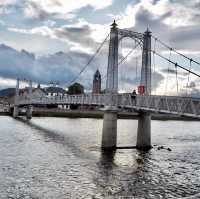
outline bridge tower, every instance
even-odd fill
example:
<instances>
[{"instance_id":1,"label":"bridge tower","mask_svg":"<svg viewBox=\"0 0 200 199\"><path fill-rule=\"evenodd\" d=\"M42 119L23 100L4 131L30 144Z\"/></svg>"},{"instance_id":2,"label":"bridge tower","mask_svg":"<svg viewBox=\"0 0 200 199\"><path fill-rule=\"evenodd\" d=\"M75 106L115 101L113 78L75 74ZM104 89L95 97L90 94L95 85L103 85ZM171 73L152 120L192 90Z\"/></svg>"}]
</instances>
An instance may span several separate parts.
<instances>
[{"instance_id":1,"label":"bridge tower","mask_svg":"<svg viewBox=\"0 0 200 199\"><path fill-rule=\"evenodd\" d=\"M108 63L107 74L106 91L107 99L107 105L106 110L104 113L103 127L102 144L102 149L115 149L117 142L117 103L116 103L118 91L118 44L120 40L124 37L131 37L136 41L143 44L142 59L141 81L141 85L144 85L145 89L144 95L151 95L151 33L147 28L147 31L143 34L127 30L118 29L115 20L111 26L109 49ZM136 147L140 149L147 149L151 148L151 114L144 112L140 112L138 118L137 141Z\"/></svg>"},{"instance_id":2,"label":"bridge tower","mask_svg":"<svg viewBox=\"0 0 200 199\"><path fill-rule=\"evenodd\" d=\"M108 103L107 109L104 114L103 126L102 145L102 149L114 149L116 148L117 140L117 107L115 103L113 103L113 96L117 96L118 90L118 29L115 20L111 26L110 38L109 49L108 63L107 74L106 88L107 100L107 105Z\"/></svg>"},{"instance_id":3,"label":"bridge tower","mask_svg":"<svg viewBox=\"0 0 200 199\"><path fill-rule=\"evenodd\" d=\"M144 90L144 95L151 95L151 32L147 29L145 33L144 32L143 41L143 45L142 60L141 79L141 85L144 85L145 91ZM136 147L142 149L147 149L151 148L151 116L149 113L141 112L143 113L139 113L138 123L137 136L137 140Z\"/></svg>"},{"instance_id":4,"label":"bridge tower","mask_svg":"<svg viewBox=\"0 0 200 199\"><path fill-rule=\"evenodd\" d=\"M144 33L143 39L143 43L142 60L141 77L141 85L144 85L145 89L145 93L146 95L150 95L151 93L151 33L148 28L147 29Z\"/></svg>"}]
</instances>

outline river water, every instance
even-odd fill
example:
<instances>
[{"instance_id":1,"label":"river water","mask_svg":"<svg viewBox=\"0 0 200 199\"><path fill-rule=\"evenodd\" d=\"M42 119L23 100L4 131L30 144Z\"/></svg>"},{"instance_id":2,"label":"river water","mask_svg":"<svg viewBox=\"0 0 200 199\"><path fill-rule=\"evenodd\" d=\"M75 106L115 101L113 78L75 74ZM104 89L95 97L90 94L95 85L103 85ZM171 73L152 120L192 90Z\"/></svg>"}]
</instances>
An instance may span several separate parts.
<instances>
[{"instance_id":1,"label":"river water","mask_svg":"<svg viewBox=\"0 0 200 199\"><path fill-rule=\"evenodd\" d=\"M80 119L58 118L34 118L29 122L21 120L15 120L11 117L1 116L0 119L0 199L15 198L53 199L78 198L154 198L200 198L200 123L188 121L152 121L152 143L155 147L148 152L141 152L134 149L119 149L114 153L102 153L100 149L102 127L103 121L100 119ZM134 146L136 142L136 138L137 120L118 120L118 146ZM158 150L160 145L164 146L164 149ZM168 146L172 151L167 151Z\"/></svg>"}]
</instances>

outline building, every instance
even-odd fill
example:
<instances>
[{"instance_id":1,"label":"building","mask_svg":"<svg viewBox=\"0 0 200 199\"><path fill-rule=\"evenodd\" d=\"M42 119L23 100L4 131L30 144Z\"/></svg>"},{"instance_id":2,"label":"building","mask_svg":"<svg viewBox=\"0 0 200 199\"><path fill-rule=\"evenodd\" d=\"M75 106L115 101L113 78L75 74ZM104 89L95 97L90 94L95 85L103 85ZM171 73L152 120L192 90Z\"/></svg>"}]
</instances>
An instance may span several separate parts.
<instances>
[{"instance_id":1,"label":"building","mask_svg":"<svg viewBox=\"0 0 200 199\"><path fill-rule=\"evenodd\" d=\"M93 88L92 93L95 94L100 94L101 92L101 75L99 71L100 70L97 70L94 75L93 80Z\"/></svg>"},{"instance_id":2,"label":"building","mask_svg":"<svg viewBox=\"0 0 200 199\"><path fill-rule=\"evenodd\" d=\"M44 88L45 91L48 96L63 96L67 95L67 91L60 87L55 86L52 86Z\"/></svg>"},{"instance_id":3,"label":"building","mask_svg":"<svg viewBox=\"0 0 200 199\"><path fill-rule=\"evenodd\" d=\"M11 105L14 104L15 98L15 88L9 90L11 91L9 92L4 95L4 99L7 103ZM32 88L32 98L41 98L46 96L46 94L45 90L40 88L41 87L36 87L38 88ZM20 99L24 99L29 98L29 88L27 87L23 89L20 89L19 92L19 97Z\"/></svg>"}]
</instances>

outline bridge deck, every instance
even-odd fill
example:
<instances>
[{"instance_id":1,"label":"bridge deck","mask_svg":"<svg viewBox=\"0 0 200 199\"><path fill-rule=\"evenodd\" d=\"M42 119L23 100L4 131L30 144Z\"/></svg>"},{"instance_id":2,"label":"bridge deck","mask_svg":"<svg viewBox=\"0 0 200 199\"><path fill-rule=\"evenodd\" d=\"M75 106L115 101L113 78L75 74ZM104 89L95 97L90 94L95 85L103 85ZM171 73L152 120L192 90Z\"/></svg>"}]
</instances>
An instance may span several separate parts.
<instances>
[{"instance_id":1,"label":"bridge deck","mask_svg":"<svg viewBox=\"0 0 200 199\"><path fill-rule=\"evenodd\" d=\"M196 118L200 118L200 98L183 97L167 96L147 95L141 96L143 95L138 95L134 98L129 94L124 94L112 95L112 96L104 94L100 94L96 95L92 94L85 94L83 95L70 95L62 97L60 96L55 96L38 98L34 98L30 99L21 97L18 101L18 106L35 105L70 105L74 104L81 105L86 105L109 106L116 106L125 109L131 109L136 112L141 111L151 112L156 113L164 113L184 116Z\"/></svg>"}]
</instances>

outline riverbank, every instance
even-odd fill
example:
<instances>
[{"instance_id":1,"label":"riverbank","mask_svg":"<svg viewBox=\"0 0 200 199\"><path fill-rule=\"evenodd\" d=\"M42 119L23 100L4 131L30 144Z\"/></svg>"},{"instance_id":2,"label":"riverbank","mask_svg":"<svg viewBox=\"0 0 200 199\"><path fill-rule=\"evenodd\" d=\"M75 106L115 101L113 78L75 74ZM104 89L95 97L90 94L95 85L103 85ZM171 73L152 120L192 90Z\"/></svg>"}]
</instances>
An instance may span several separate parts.
<instances>
[{"instance_id":1,"label":"riverbank","mask_svg":"<svg viewBox=\"0 0 200 199\"><path fill-rule=\"evenodd\" d=\"M11 115L7 112L0 112L0 116L8 116Z\"/></svg>"}]
</instances>

